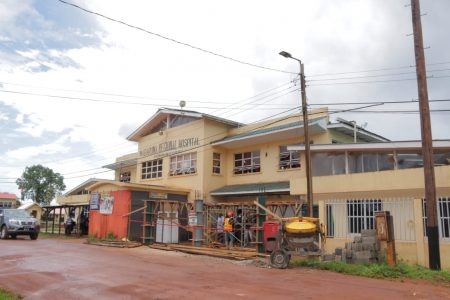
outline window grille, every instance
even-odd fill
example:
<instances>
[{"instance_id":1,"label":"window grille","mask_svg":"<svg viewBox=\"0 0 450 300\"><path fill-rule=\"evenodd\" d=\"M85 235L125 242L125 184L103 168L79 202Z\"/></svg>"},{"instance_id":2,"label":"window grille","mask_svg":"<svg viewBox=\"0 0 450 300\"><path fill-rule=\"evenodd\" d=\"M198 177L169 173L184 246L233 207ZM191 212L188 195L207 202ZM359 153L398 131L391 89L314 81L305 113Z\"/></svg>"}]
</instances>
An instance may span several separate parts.
<instances>
[{"instance_id":1,"label":"window grille","mask_svg":"<svg viewBox=\"0 0 450 300\"><path fill-rule=\"evenodd\" d=\"M361 230L371 229L375 229L375 218L374 216L375 212L382 210L382 201L379 199L372 199L368 200L347 200L347 209L348 231L350 234L361 233Z\"/></svg>"},{"instance_id":2,"label":"window grille","mask_svg":"<svg viewBox=\"0 0 450 300\"><path fill-rule=\"evenodd\" d=\"M326 204L326 231L327 237L334 237L334 220L333 216L332 205L328 204Z\"/></svg>"},{"instance_id":3,"label":"window grille","mask_svg":"<svg viewBox=\"0 0 450 300\"><path fill-rule=\"evenodd\" d=\"M284 170L284 169L299 168L300 166L300 152L298 151L289 151L287 150L287 146L283 145L284 146L280 146L279 161L279 169Z\"/></svg>"},{"instance_id":4,"label":"window grille","mask_svg":"<svg viewBox=\"0 0 450 300\"><path fill-rule=\"evenodd\" d=\"M446 239L450 238L450 197L440 197L437 204L438 216L438 225L439 229L440 237ZM422 198L422 214L424 233L425 238L427 235L426 229L427 227L427 207L426 200Z\"/></svg>"},{"instance_id":5,"label":"window grille","mask_svg":"<svg viewBox=\"0 0 450 300\"><path fill-rule=\"evenodd\" d=\"M221 172L221 154L219 153L213 153L213 167L212 172L215 174L220 174Z\"/></svg>"},{"instance_id":6,"label":"window grille","mask_svg":"<svg viewBox=\"0 0 450 300\"><path fill-rule=\"evenodd\" d=\"M239 174L254 173L259 172L261 171L260 160L260 151L258 150L259 151L246 152L242 153L238 153L234 155L234 174Z\"/></svg>"},{"instance_id":7,"label":"window grille","mask_svg":"<svg viewBox=\"0 0 450 300\"><path fill-rule=\"evenodd\" d=\"M172 156L170 159L170 171L169 175L172 176L187 174L195 174L196 172L197 159L197 155L196 151L191 153L183 154L182 155Z\"/></svg>"},{"instance_id":8,"label":"window grille","mask_svg":"<svg viewBox=\"0 0 450 300\"><path fill-rule=\"evenodd\" d=\"M122 182L130 182L131 180L131 172L122 172L124 173L120 173L120 176L119 181Z\"/></svg>"},{"instance_id":9,"label":"window grille","mask_svg":"<svg viewBox=\"0 0 450 300\"><path fill-rule=\"evenodd\" d=\"M142 179L145 179L158 178L162 177L162 159L158 159L154 160L148 161L142 163Z\"/></svg>"}]
</instances>

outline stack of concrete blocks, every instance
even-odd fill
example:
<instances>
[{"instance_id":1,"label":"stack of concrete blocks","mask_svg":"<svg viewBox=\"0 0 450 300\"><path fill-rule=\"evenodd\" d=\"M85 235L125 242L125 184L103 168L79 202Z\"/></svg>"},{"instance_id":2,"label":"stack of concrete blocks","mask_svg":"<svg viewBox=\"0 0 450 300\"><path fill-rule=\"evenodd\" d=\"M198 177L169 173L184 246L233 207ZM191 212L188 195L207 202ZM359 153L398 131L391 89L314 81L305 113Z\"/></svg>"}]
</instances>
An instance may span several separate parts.
<instances>
[{"instance_id":1,"label":"stack of concrete blocks","mask_svg":"<svg viewBox=\"0 0 450 300\"><path fill-rule=\"evenodd\" d=\"M347 242L345 248L335 248L335 261L342 261L347 263L366 264L375 263L379 261L380 253L380 243L377 239L375 230L362 230L360 236L355 236L353 242Z\"/></svg>"}]
</instances>

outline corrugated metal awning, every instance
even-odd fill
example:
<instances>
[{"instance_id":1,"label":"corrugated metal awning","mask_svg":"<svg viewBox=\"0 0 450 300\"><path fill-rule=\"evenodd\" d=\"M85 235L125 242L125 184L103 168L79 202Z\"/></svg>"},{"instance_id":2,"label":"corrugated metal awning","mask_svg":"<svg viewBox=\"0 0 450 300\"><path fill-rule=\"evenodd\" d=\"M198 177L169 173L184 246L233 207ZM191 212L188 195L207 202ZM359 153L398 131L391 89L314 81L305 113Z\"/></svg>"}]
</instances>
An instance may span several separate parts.
<instances>
[{"instance_id":1,"label":"corrugated metal awning","mask_svg":"<svg viewBox=\"0 0 450 300\"><path fill-rule=\"evenodd\" d=\"M289 193L290 189L290 181L283 181L281 182L258 183L246 184L232 185L228 185L210 192L210 195L215 196L228 196L251 195L255 195L263 193L265 194L270 193L276 193L285 194Z\"/></svg>"}]
</instances>

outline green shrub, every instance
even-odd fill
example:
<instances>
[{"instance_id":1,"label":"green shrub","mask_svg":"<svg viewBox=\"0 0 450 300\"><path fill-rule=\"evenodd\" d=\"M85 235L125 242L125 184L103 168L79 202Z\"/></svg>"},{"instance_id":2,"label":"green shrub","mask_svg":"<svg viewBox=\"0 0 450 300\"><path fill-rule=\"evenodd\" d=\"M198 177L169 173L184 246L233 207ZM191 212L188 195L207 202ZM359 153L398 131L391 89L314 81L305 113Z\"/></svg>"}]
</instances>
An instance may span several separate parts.
<instances>
[{"instance_id":1,"label":"green shrub","mask_svg":"<svg viewBox=\"0 0 450 300\"><path fill-rule=\"evenodd\" d=\"M409 265L403 262L399 262L396 266L392 267L384 263L363 265L355 264L348 264L340 261L334 262L322 262L318 260L304 259L299 260L294 260L289 264L292 266L300 266L332 271L340 273L348 274L373 278L400 278L421 279L450 286L450 272L446 271L436 271L417 265Z\"/></svg>"}]
</instances>

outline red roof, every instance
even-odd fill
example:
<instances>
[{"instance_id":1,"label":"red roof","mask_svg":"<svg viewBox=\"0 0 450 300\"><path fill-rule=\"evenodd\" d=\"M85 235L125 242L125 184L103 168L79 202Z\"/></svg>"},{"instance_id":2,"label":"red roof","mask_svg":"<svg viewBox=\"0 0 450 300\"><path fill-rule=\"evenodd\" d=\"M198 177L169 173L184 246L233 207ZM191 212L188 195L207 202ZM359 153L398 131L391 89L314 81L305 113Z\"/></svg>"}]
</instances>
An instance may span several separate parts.
<instances>
[{"instance_id":1,"label":"red roof","mask_svg":"<svg viewBox=\"0 0 450 300\"><path fill-rule=\"evenodd\" d=\"M5 193L0 193L0 199L17 199L17 196L15 194Z\"/></svg>"}]
</instances>

